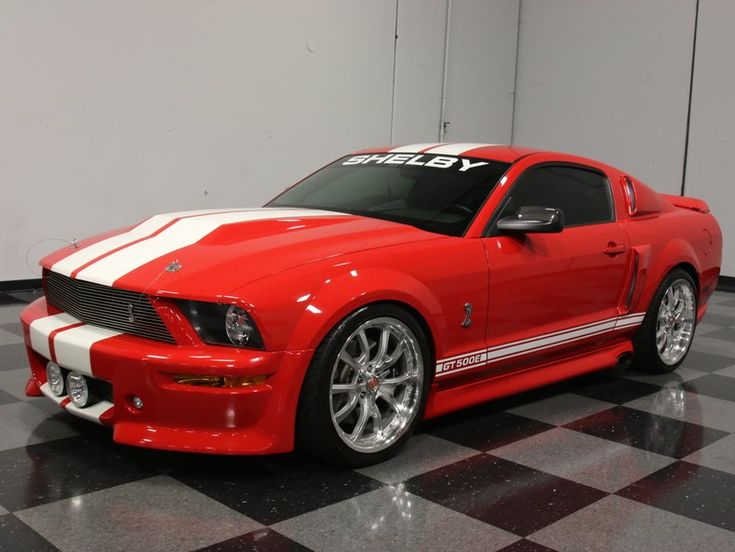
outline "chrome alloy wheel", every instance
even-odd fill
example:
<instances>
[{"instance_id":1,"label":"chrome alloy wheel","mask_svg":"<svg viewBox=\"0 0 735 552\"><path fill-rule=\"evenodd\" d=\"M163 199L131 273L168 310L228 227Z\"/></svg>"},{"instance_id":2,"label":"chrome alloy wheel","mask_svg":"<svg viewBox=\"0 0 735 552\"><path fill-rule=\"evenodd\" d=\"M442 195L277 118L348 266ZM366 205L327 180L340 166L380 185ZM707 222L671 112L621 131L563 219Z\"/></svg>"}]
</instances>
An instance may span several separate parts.
<instances>
[{"instance_id":1,"label":"chrome alloy wheel","mask_svg":"<svg viewBox=\"0 0 735 552\"><path fill-rule=\"evenodd\" d=\"M656 345L660 359L665 364L670 366L675 364L681 360L687 352L694 333L696 319L695 298L693 286L686 280L678 279L673 282L666 291L660 305L656 325Z\"/></svg>"},{"instance_id":2,"label":"chrome alloy wheel","mask_svg":"<svg viewBox=\"0 0 735 552\"><path fill-rule=\"evenodd\" d=\"M392 317L379 317L364 322L348 337L341 349L334 364L330 380L330 412L333 423L342 441L354 450L365 453L374 453L387 448L404 434L417 414L421 401L424 374L422 353L417 339L412 330L404 323Z\"/></svg>"}]
</instances>

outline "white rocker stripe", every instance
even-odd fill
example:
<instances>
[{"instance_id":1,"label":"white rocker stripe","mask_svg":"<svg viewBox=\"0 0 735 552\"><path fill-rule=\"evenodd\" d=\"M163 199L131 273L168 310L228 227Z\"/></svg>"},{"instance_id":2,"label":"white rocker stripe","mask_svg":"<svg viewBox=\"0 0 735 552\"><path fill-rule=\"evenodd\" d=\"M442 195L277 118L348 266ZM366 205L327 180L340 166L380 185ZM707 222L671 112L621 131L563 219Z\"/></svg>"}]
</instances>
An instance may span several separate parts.
<instances>
[{"instance_id":1,"label":"white rocker stripe","mask_svg":"<svg viewBox=\"0 0 735 552\"><path fill-rule=\"evenodd\" d=\"M57 362L62 367L92 376L92 370L90 356L91 347L97 342L122 334L119 332L94 326L84 325L60 332L54 338L54 346Z\"/></svg>"},{"instance_id":2,"label":"white rocker stripe","mask_svg":"<svg viewBox=\"0 0 735 552\"><path fill-rule=\"evenodd\" d=\"M49 343L49 335L54 331L66 326L68 326L81 322L69 314L63 313L40 318L31 322L29 331L31 348L42 356L47 359L51 359L51 355Z\"/></svg>"},{"instance_id":3,"label":"white rocker stripe","mask_svg":"<svg viewBox=\"0 0 735 552\"><path fill-rule=\"evenodd\" d=\"M455 143L451 144L447 144L432 148L423 153L432 154L461 155L473 149L497 145L498 144L475 143Z\"/></svg>"},{"instance_id":4,"label":"white rocker stripe","mask_svg":"<svg viewBox=\"0 0 735 552\"><path fill-rule=\"evenodd\" d=\"M421 144L411 144L398 147L389 150L389 153L419 153L427 149L432 148L443 145L443 143L425 143Z\"/></svg>"},{"instance_id":5,"label":"white rocker stripe","mask_svg":"<svg viewBox=\"0 0 735 552\"><path fill-rule=\"evenodd\" d=\"M635 314L612 318L559 331L509 343L441 359L437 361L436 376L441 377L528 353L538 351L573 342L586 338L610 332L615 330L639 325L646 313L637 313Z\"/></svg>"},{"instance_id":6,"label":"white rocker stripe","mask_svg":"<svg viewBox=\"0 0 735 552\"><path fill-rule=\"evenodd\" d=\"M51 270L69 277L78 268L100 256L105 254L117 248L122 247L132 242L146 237L160 229L177 218L224 212L225 208L217 210L201 210L155 215L143 221L128 231L99 241L75 252L53 264Z\"/></svg>"},{"instance_id":7,"label":"white rocker stripe","mask_svg":"<svg viewBox=\"0 0 735 552\"><path fill-rule=\"evenodd\" d=\"M347 216L343 213L308 209L274 209L262 208L247 211L227 212L181 219L156 235L113 253L78 272L77 278L83 280L110 286L119 278L157 258L193 244L224 225L235 223L262 220L289 218L299 219L307 217L330 216Z\"/></svg>"},{"instance_id":8,"label":"white rocker stripe","mask_svg":"<svg viewBox=\"0 0 735 552\"><path fill-rule=\"evenodd\" d=\"M486 351L491 352L537 341L543 339L559 336L563 338L574 332L589 328L594 328L602 326L606 327L612 327L617 319L616 317L604 320L581 325L566 329L552 332L545 334L490 347ZM481 350L450 357L443 359L442 362L461 358L478 354L485 350Z\"/></svg>"},{"instance_id":9,"label":"white rocker stripe","mask_svg":"<svg viewBox=\"0 0 735 552\"><path fill-rule=\"evenodd\" d=\"M548 348L556 345L568 343L582 338L611 330L615 327L615 321L606 322L606 323L574 331L560 335L535 339L535 340L518 345L512 345L488 352L488 359L498 359L513 355L535 350Z\"/></svg>"}]
</instances>

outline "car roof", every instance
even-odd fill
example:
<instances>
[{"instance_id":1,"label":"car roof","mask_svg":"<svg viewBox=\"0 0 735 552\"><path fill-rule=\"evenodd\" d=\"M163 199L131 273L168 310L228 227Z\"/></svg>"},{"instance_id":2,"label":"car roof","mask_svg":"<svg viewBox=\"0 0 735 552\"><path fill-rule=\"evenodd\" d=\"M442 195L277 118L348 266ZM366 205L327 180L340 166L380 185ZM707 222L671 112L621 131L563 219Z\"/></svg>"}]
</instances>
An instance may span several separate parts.
<instances>
[{"instance_id":1,"label":"car roof","mask_svg":"<svg viewBox=\"0 0 735 552\"><path fill-rule=\"evenodd\" d=\"M353 153L357 154L380 153L418 153L440 154L479 158L504 162L512 163L525 156L534 153L545 153L544 150L536 149L513 145L473 143L429 143L411 144L400 146L389 146L364 149Z\"/></svg>"}]
</instances>

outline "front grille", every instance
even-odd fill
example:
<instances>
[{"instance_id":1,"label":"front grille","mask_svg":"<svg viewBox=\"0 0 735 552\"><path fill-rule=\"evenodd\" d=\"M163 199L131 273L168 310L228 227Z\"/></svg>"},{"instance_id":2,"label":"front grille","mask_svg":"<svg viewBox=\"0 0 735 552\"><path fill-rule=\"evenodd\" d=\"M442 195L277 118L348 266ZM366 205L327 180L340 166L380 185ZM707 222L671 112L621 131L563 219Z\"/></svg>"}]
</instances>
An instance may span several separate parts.
<instances>
[{"instance_id":1,"label":"front grille","mask_svg":"<svg viewBox=\"0 0 735 552\"><path fill-rule=\"evenodd\" d=\"M150 302L149 297L140 293L117 289L94 283L74 279L49 271L45 271L45 291L47 302L62 311L68 313L83 322L134 335L171 343L176 342ZM133 310L134 320L129 320L131 305Z\"/></svg>"}]
</instances>

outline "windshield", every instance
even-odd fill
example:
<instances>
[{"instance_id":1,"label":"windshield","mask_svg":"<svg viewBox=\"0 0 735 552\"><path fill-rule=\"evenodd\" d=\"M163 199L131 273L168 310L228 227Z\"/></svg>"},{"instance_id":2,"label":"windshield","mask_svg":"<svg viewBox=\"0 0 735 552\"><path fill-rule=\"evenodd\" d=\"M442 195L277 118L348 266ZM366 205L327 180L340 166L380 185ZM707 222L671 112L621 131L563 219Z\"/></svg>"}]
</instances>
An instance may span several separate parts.
<instances>
[{"instance_id":1,"label":"windshield","mask_svg":"<svg viewBox=\"0 0 735 552\"><path fill-rule=\"evenodd\" d=\"M272 207L294 207L315 208L343 212L404 223L429 231L454 236L463 235L497 182L510 164L483 159L439 155L388 153L356 155L343 158L314 173L277 197L265 206Z\"/></svg>"}]
</instances>

